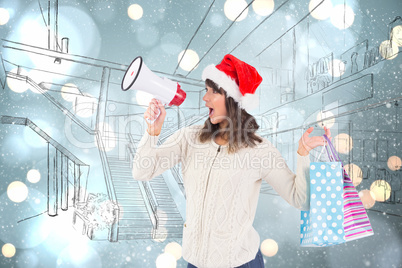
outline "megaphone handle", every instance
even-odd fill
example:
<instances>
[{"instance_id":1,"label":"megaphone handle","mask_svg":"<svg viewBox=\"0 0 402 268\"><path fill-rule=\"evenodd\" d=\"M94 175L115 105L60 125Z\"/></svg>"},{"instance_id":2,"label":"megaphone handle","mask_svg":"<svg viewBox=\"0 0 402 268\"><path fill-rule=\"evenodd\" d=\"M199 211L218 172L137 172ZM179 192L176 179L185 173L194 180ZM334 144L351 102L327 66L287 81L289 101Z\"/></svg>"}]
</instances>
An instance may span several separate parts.
<instances>
[{"instance_id":1,"label":"megaphone handle","mask_svg":"<svg viewBox=\"0 0 402 268\"><path fill-rule=\"evenodd\" d=\"M153 120L148 119L150 118L146 118L146 120L149 122L147 123L153 124L157 119L161 113L161 111L159 107L158 109L158 114L157 114L155 119Z\"/></svg>"}]
</instances>

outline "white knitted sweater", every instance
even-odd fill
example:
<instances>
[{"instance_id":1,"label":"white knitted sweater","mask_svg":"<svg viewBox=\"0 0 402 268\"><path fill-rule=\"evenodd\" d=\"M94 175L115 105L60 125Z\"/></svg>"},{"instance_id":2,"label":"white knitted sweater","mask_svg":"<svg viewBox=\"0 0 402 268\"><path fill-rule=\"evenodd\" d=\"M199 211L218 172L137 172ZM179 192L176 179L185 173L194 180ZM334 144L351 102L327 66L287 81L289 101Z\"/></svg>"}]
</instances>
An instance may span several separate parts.
<instances>
[{"instance_id":1,"label":"white knitted sweater","mask_svg":"<svg viewBox=\"0 0 402 268\"><path fill-rule=\"evenodd\" d=\"M273 187L275 191L291 205L300 210L309 210L309 155L303 156L297 155L297 169L295 175L289 168L279 152L267 139L263 138L263 142L252 148L243 148L235 154L228 154L227 145L219 145L212 141L205 143L200 143L197 139L198 132L203 125L193 125L179 130L172 135L161 145L157 147L158 136L151 136L146 132L140 141L133 162L133 177L137 180L150 180L181 162L184 185L186 196L186 220L183 227L182 249L183 259L200 268L225 268L239 266L254 259L260 246L260 239L259 235L252 225L254 221L261 184L263 179Z\"/></svg>"}]
</instances>

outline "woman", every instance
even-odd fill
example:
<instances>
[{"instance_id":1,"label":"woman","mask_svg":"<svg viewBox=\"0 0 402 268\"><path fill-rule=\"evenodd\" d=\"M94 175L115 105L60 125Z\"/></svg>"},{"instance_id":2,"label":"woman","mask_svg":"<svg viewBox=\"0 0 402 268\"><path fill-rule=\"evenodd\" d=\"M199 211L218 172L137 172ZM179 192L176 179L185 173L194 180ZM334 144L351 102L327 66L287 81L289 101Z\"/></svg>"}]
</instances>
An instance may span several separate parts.
<instances>
[{"instance_id":1,"label":"woman","mask_svg":"<svg viewBox=\"0 0 402 268\"><path fill-rule=\"evenodd\" d=\"M203 73L203 78L206 82L206 92L203 99L210 111L209 116L204 125L194 125L183 128L173 134L161 145L157 147L157 142L166 114L164 106L153 98L143 118L155 119L158 106L162 113L153 124L148 123L148 128L140 142L134 159L133 176L135 180L149 180L181 162L186 198L186 221L183 227L182 252L184 258L188 263L188 267L218 268L239 267L264 267L262 255L259 248L260 238L253 225L262 179L269 183L281 197L293 206L301 210L309 210L309 150L325 144L321 136L309 137L312 127L305 132L300 140L297 155L297 170L296 175L290 170L279 152L267 139L255 134L259 127L254 118L245 111L258 105L258 98L255 92L262 80L255 68L231 55L226 55L220 64L207 66ZM330 137L330 130L325 128L325 134Z\"/></svg>"}]
</instances>

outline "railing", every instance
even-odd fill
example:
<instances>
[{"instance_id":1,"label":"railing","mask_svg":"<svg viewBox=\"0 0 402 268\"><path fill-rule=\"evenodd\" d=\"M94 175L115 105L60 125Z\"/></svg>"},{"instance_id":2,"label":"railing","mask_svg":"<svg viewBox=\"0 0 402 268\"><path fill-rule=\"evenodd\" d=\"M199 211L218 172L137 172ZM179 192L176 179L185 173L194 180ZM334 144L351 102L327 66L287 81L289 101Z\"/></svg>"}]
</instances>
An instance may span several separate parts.
<instances>
[{"instance_id":1,"label":"railing","mask_svg":"<svg viewBox=\"0 0 402 268\"><path fill-rule=\"evenodd\" d=\"M33 87L44 96L74 122L89 134L95 136L97 141L98 147L103 168L108 195L109 198L115 205L113 213L114 215L114 221L110 229L109 236L109 241L114 242L118 241L118 221L119 209L116 198L113 184L111 179L111 175L107 160L106 154L104 150L99 149L99 147L104 148L100 132L93 130L87 126L59 102L46 92L45 88L42 84L38 84L29 77L17 74L11 72L7 72L7 77L15 79L23 80ZM57 197L57 190L58 186L57 183L53 187L51 184L50 193L55 191ZM57 209L54 213L54 206L50 206L49 209L50 213L57 215ZM47 134L42 131L41 134L49 140L53 140ZM76 174L80 174L79 170L74 173ZM84 201L86 200L79 199L79 201Z\"/></svg>"},{"instance_id":2,"label":"railing","mask_svg":"<svg viewBox=\"0 0 402 268\"><path fill-rule=\"evenodd\" d=\"M67 149L48 135L40 128L30 120L26 118L7 116L0 116L0 123L4 124L19 125L27 126L44 139L48 144L48 173L47 182L48 198L47 202L48 214L50 216L57 216L59 205L57 200L61 200L60 208L64 211L68 209L68 198L69 194L68 187L68 183L72 181L74 186L74 208L77 202L85 201L86 193L83 189L86 189L87 180L87 176L80 176L84 173L83 169L89 169L89 166L84 163Z\"/></svg>"},{"instance_id":3,"label":"railing","mask_svg":"<svg viewBox=\"0 0 402 268\"><path fill-rule=\"evenodd\" d=\"M139 182L139 188L144 198L144 201L146 205L146 208L150 217L154 229L157 229L159 225L159 222L157 214L158 207L158 203L150 185L148 181L142 181L144 182ZM129 143L129 145L125 148L127 148L128 156L128 160L130 163L130 168L132 168L133 156L134 158L135 153L133 148L132 147L135 143L135 142L132 137L129 133L126 133L126 138L128 139Z\"/></svg>"}]
</instances>

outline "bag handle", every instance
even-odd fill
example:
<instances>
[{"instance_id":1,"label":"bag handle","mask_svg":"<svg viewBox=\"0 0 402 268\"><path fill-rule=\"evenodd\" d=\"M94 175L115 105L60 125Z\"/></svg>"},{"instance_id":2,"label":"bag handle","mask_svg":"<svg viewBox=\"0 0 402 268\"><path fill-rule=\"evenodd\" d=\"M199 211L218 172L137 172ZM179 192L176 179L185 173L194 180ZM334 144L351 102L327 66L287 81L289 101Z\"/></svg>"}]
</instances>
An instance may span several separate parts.
<instances>
[{"instance_id":1,"label":"bag handle","mask_svg":"<svg viewBox=\"0 0 402 268\"><path fill-rule=\"evenodd\" d=\"M325 133L324 135L323 135L327 142L328 146L330 149L331 154L333 157L333 161L342 162L335 148L330 140L326 135ZM331 157L327 149L328 156L330 157L331 160Z\"/></svg>"},{"instance_id":2,"label":"bag handle","mask_svg":"<svg viewBox=\"0 0 402 268\"><path fill-rule=\"evenodd\" d=\"M319 161L321 156L321 155L323 152L325 148L326 150L325 146L326 148L325 143L325 139L323 136L324 144L322 147L322 150L321 151L317 158Z\"/></svg>"}]
</instances>

